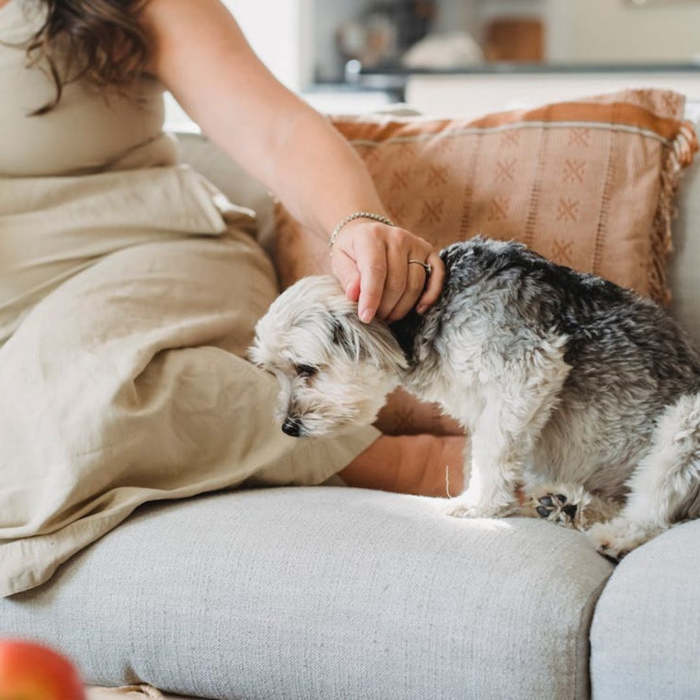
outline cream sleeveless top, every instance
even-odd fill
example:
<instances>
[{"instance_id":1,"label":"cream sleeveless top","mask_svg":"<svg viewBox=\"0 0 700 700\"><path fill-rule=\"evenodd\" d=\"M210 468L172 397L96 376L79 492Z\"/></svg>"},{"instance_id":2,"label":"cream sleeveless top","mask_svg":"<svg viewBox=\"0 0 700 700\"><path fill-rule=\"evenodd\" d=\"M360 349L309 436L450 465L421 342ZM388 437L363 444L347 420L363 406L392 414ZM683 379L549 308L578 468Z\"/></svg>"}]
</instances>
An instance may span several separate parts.
<instances>
[{"instance_id":1,"label":"cream sleeveless top","mask_svg":"<svg viewBox=\"0 0 700 700\"><path fill-rule=\"evenodd\" d=\"M194 234L220 235L232 221L250 230L252 212L232 205L211 183L187 166L178 163L177 141L163 132L164 110L162 86L155 80L144 76L127 96L102 91L81 83L67 83L58 106L43 116L27 116L51 100L56 92L46 66L27 67L26 41L43 23L43 5L36 0L12 0L0 8L0 345L8 339L34 305L65 280L114 250L160 239L168 240Z\"/></svg>"},{"instance_id":2,"label":"cream sleeveless top","mask_svg":"<svg viewBox=\"0 0 700 700\"><path fill-rule=\"evenodd\" d=\"M143 79L134 87L132 100L115 94L106 96L100 90L76 82L65 85L61 101L55 109L40 117L27 117L29 113L50 101L56 92L48 71L26 69L25 43L39 27L43 17L42 6L35 0L10 0L0 11L0 64L0 176L31 176L81 174L124 168L124 160L131 167L137 151L148 151L148 155L142 154L137 162L139 166L172 165L178 160L174 145L162 132L164 114L162 94L163 90L156 80Z\"/></svg>"}]
</instances>

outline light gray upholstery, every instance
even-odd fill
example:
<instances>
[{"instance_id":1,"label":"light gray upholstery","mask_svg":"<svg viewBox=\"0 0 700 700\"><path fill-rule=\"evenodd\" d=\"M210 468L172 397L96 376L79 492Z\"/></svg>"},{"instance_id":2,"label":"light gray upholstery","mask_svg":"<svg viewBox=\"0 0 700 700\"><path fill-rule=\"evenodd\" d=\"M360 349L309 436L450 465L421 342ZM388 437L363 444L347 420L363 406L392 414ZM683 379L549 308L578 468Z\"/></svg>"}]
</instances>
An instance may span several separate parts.
<instances>
[{"instance_id":1,"label":"light gray upholstery","mask_svg":"<svg viewBox=\"0 0 700 700\"><path fill-rule=\"evenodd\" d=\"M177 138L180 148L181 158L197 171L202 173L236 204L249 208L256 212L258 227L258 241L268 252L272 251L275 224L274 209L274 201L264 185L250 176L246 171L206 137L196 133L178 133Z\"/></svg>"},{"instance_id":2,"label":"light gray upholstery","mask_svg":"<svg viewBox=\"0 0 700 700\"><path fill-rule=\"evenodd\" d=\"M694 700L700 697L700 520L677 526L631 553L617 568L602 593L595 611L591 634L591 675L594 700Z\"/></svg>"},{"instance_id":3,"label":"light gray upholstery","mask_svg":"<svg viewBox=\"0 0 700 700\"><path fill-rule=\"evenodd\" d=\"M700 156L696 156L695 161L686 172L681 183L678 204L678 217L673 226L673 251L670 258L669 281L673 295L671 309L677 319L693 340L696 347L700 348ZM700 119L696 128L700 134Z\"/></svg>"},{"instance_id":4,"label":"light gray upholstery","mask_svg":"<svg viewBox=\"0 0 700 700\"><path fill-rule=\"evenodd\" d=\"M173 692L216 698L352 699L453 698L538 700L587 697L588 632L592 608L613 566L595 553L583 535L533 519L467 520L444 517L431 499L340 487L300 487L231 492L140 508L130 519L63 566L49 585L0 601L2 634L38 637L72 655L90 682L112 684L142 681Z\"/></svg>"}]
</instances>

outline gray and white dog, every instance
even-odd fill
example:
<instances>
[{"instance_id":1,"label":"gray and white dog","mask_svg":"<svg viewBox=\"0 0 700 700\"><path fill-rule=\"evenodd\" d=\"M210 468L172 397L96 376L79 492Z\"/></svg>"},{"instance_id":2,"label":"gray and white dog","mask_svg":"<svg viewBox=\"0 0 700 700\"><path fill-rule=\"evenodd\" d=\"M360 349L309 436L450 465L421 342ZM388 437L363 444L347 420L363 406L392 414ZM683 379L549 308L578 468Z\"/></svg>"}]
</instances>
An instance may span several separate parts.
<instances>
[{"instance_id":1,"label":"gray and white dog","mask_svg":"<svg viewBox=\"0 0 700 700\"><path fill-rule=\"evenodd\" d=\"M447 275L441 298L422 316L412 312L399 322L362 324L334 277L306 277L285 291L258 323L250 359L276 376L281 387L279 410L283 431L296 437L336 434L351 426L372 423L387 394L399 385L423 400L435 402L463 424L471 438L464 461L466 491L449 501L449 514L464 517L533 516L587 531L601 554L615 561L678 521L700 516L700 359L674 321L660 306L598 277L553 264L520 244L499 242L478 237L442 250Z\"/></svg>"}]
</instances>

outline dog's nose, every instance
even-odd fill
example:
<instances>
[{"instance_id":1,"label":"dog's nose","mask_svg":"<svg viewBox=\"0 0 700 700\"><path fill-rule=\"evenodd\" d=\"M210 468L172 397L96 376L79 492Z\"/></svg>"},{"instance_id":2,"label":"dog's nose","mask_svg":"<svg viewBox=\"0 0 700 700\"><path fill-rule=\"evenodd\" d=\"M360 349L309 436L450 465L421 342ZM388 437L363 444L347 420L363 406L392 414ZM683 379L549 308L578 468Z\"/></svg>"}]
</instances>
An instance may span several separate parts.
<instances>
[{"instance_id":1,"label":"dog's nose","mask_svg":"<svg viewBox=\"0 0 700 700\"><path fill-rule=\"evenodd\" d=\"M300 434L300 426L299 421L293 418L287 417L282 426L282 431L286 434L297 438Z\"/></svg>"}]
</instances>

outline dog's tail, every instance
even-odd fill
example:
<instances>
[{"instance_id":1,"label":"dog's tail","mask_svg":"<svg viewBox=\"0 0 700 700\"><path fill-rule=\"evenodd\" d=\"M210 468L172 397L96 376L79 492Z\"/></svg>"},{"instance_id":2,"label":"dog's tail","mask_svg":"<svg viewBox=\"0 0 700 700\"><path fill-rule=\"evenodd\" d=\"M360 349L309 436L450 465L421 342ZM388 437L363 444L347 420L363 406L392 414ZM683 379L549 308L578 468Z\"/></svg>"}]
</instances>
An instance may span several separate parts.
<instances>
[{"instance_id":1,"label":"dog's tail","mask_svg":"<svg viewBox=\"0 0 700 700\"><path fill-rule=\"evenodd\" d=\"M700 392L683 396L663 412L658 422L650 452L640 463L630 481L631 491L627 508L646 520L652 520L662 527L675 522L700 516Z\"/></svg>"}]
</instances>

